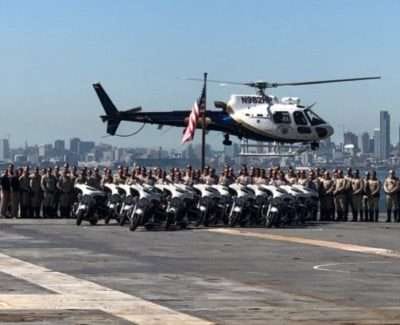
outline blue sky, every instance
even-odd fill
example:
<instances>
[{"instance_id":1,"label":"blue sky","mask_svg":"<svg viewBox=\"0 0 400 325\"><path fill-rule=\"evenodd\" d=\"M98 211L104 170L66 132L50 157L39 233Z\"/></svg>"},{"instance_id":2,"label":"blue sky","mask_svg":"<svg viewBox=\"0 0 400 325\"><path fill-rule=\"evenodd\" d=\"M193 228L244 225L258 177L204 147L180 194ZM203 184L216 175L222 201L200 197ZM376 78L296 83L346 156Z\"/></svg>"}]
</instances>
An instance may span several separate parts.
<instances>
[{"instance_id":1,"label":"blue sky","mask_svg":"<svg viewBox=\"0 0 400 325\"><path fill-rule=\"evenodd\" d=\"M317 101L316 111L334 125L339 140L344 129L359 133L379 126L379 109L388 109L392 117L392 140L397 142L400 119L399 91L400 83L399 72L400 44L398 35L400 24L400 1L343 1L173 1L88 0L50 1L0 1L1 97L0 122L0 138L10 134L13 146L27 143L47 143L59 138L69 138L73 136L120 145L180 147L181 129L164 128L160 131L148 125L138 137L101 139L105 134L105 127L97 116L103 113L90 84L100 80L118 107L122 109L142 105L145 110L189 109L200 91L201 85L179 79L188 76L201 77L204 71L209 72L209 78L244 81L256 80L281 81L295 81L373 75L381 75L383 80L355 83L274 89L272 93L279 96L300 96L305 104ZM248 93L253 91L238 87L223 87L209 85L208 106L215 100L224 100L232 93ZM120 133L128 133L140 126L135 124L123 124ZM209 137L210 142L220 144L223 136L212 132Z\"/></svg>"}]
</instances>

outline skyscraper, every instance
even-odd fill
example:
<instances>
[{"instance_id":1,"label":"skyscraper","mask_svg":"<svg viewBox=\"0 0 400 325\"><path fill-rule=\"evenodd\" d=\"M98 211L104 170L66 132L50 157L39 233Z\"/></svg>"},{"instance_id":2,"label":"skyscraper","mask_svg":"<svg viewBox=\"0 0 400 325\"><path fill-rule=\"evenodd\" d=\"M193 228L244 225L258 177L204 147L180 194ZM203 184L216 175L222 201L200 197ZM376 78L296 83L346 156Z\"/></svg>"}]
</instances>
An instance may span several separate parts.
<instances>
[{"instance_id":1,"label":"skyscraper","mask_svg":"<svg viewBox=\"0 0 400 325\"><path fill-rule=\"evenodd\" d=\"M350 144L354 145L354 148L357 152L358 150L358 136L355 134L351 132L345 132L344 135L344 145L346 145Z\"/></svg>"},{"instance_id":2,"label":"skyscraper","mask_svg":"<svg viewBox=\"0 0 400 325\"><path fill-rule=\"evenodd\" d=\"M361 136L361 150L363 154L367 154L370 153L370 136L368 132L364 132Z\"/></svg>"},{"instance_id":3,"label":"skyscraper","mask_svg":"<svg viewBox=\"0 0 400 325\"><path fill-rule=\"evenodd\" d=\"M380 159L385 159L389 158L390 150L390 115L388 111L380 111Z\"/></svg>"},{"instance_id":4,"label":"skyscraper","mask_svg":"<svg viewBox=\"0 0 400 325\"><path fill-rule=\"evenodd\" d=\"M10 155L10 151L9 140L7 139L0 139L0 161L3 160L7 160L11 158Z\"/></svg>"},{"instance_id":5,"label":"skyscraper","mask_svg":"<svg viewBox=\"0 0 400 325\"><path fill-rule=\"evenodd\" d=\"M375 158L380 159L381 159L381 146L380 142L381 134L380 129L376 128L373 133L374 147L374 154Z\"/></svg>"}]
</instances>

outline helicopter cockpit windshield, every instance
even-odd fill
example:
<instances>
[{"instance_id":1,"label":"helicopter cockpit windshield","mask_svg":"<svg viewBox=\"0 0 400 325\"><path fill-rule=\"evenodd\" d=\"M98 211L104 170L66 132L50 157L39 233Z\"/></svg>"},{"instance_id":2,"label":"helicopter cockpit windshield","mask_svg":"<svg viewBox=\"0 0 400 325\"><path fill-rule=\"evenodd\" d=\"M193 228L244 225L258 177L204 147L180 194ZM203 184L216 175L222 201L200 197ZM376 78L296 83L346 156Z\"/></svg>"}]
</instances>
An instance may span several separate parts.
<instances>
[{"instance_id":1,"label":"helicopter cockpit windshield","mask_svg":"<svg viewBox=\"0 0 400 325\"><path fill-rule=\"evenodd\" d=\"M314 112L310 109L307 109L304 111L306 115L312 126L321 125L321 124L325 124L327 123Z\"/></svg>"}]
</instances>

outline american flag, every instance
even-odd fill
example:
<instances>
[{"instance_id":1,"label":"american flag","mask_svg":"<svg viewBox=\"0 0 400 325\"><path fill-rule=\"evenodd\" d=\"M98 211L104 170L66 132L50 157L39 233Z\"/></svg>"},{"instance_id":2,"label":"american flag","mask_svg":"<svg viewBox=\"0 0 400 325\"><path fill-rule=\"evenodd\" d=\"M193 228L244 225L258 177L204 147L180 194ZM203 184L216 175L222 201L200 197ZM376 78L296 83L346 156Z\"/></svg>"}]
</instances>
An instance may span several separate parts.
<instances>
[{"instance_id":1,"label":"american flag","mask_svg":"<svg viewBox=\"0 0 400 325\"><path fill-rule=\"evenodd\" d=\"M189 116L189 119L188 124L184 131L184 133L182 139L182 144L193 140L196 128L200 115L200 114L204 112L205 104L206 92L206 88L204 84L201 95L195 102L192 108L192 110Z\"/></svg>"}]
</instances>

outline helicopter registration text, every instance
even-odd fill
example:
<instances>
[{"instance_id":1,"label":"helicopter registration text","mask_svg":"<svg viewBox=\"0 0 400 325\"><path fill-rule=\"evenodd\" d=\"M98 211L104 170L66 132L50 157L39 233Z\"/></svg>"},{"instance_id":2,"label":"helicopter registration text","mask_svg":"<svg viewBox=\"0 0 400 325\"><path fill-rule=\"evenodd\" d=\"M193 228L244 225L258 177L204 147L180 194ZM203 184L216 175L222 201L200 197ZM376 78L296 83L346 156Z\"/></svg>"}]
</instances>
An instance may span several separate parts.
<instances>
[{"instance_id":1,"label":"helicopter registration text","mask_svg":"<svg viewBox=\"0 0 400 325\"><path fill-rule=\"evenodd\" d=\"M244 104L263 104L268 102L267 98L260 96L241 96L241 103Z\"/></svg>"}]
</instances>

